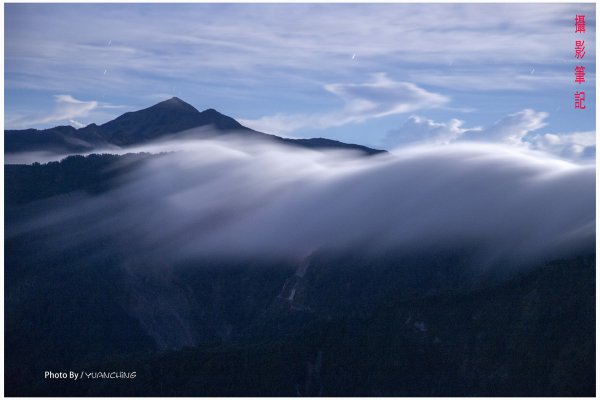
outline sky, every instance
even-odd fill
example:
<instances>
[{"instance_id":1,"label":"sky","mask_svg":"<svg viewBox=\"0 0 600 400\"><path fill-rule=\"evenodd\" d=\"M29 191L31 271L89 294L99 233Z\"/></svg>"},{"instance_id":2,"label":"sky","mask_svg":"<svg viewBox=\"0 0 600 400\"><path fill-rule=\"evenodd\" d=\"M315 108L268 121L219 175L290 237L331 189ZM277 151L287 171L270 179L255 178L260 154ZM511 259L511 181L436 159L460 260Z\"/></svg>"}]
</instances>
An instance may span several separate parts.
<instances>
[{"instance_id":1,"label":"sky","mask_svg":"<svg viewBox=\"0 0 600 400\"><path fill-rule=\"evenodd\" d=\"M200 110L214 108L256 130L288 137L323 137L381 148L391 148L418 143L446 144L465 141L501 143L545 151L567 159L595 160L595 4L175 4L112 4L5 4L5 129L42 128L69 124L77 127L109 121L117 116L177 96ZM585 110L574 108L574 92L585 91ZM586 33L575 33L575 15L585 15ZM575 40L584 40L585 54L582 59L575 58ZM574 67L585 66L585 82L575 83Z\"/></svg>"}]
</instances>

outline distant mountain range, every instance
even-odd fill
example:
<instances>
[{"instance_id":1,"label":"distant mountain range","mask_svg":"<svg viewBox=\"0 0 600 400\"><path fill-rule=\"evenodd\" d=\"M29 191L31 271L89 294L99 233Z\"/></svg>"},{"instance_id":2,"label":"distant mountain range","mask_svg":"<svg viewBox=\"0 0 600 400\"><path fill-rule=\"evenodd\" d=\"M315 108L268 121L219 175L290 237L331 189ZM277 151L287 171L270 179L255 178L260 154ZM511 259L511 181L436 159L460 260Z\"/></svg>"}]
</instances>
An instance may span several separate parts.
<instances>
[{"instance_id":1,"label":"distant mountain range","mask_svg":"<svg viewBox=\"0 0 600 400\"><path fill-rule=\"evenodd\" d=\"M116 146L123 147L138 145L165 138L174 134L195 128L210 127L212 134L221 135L235 133L269 140L288 145L314 149L343 149L359 151L368 156L386 152L355 144L350 144L323 138L301 139L290 139L255 131L242 125L234 119L220 113L212 108L201 112L176 96L148 108L133 112L128 112L102 125L91 124L79 129L69 126L59 126L43 130L31 129L5 131L5 153L14 153L36 151L50 151L68 153L89 152L94 150Z\"/></svg>"}]
</instances>

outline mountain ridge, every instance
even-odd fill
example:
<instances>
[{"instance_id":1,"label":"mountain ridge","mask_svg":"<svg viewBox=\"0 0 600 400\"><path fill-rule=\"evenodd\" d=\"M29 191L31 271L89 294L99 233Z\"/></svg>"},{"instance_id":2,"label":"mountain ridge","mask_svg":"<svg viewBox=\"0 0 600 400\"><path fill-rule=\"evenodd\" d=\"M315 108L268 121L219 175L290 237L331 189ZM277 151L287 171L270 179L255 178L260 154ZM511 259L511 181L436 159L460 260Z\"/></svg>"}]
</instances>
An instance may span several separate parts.
<instances>
[{"instance_id":1,"label":"mountain ridge","mask_svg":"<svg viewBox=\"0 0 600 400\"><path fill-rule=\"evenodd\" d=\"M253 135L284 144L313 149L343 149L359 151L369 156L386 152L361 145L346 143L324 138L296 139L286 138L253 130L244 126L234 119L211 108L201 111L176 96L146 108L125 113L112 120L100 125L93 123L78 129L69 125L43 129L5 130L5 153L14 153L33 151L59 151L67 153L92 151L113 146L126 147L145 143L184 131L196 128L212 126L219 135L233 132Z\"/></svg>"}]
</instances>

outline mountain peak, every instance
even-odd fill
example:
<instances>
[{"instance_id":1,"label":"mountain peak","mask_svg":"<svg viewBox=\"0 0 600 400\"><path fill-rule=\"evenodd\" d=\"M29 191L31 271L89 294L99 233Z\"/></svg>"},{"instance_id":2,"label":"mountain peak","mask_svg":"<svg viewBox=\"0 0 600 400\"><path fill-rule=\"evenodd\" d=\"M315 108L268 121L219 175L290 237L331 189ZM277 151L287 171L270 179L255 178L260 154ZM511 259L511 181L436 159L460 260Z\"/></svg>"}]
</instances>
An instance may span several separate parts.
<instances>
[{"instance_id":1,"label":"mountain peak","mask_svg":"<svg viewBox=\"0 0 600 400\"><path fill-rule=\"evenodd\" d=\"M164 101L164 103L179 104L188 104L179 98L174 96L169 99Z\"/></svg>"},{"instance_id":2,"label":"mountain peak","mask_svg":"<svg viewBox=\"0 0 600 400\"><path fill-rule=\"evenodd\" d=\"M219 113L214 110L200 112L190 104L176 97L172 97L145 109L126 113L100 126L100 134L107 142L120 146L125 146L150 141L168 135L199 127L212 125L217 131L240 130L247 129L231 118Z\"/></svg>"},{"instance_id":3,"label":"mountain peak","mask_svg":"<svg viewBox=\"0 0 600 400\"><path fill-rule=\"evenodd\" d=\"M178 110L190 112L198 113L198 110L193 106L177 97L173 97L163 101L151 107L155 109L157 108L166 109Z\"/></svg>"}]
</instances>

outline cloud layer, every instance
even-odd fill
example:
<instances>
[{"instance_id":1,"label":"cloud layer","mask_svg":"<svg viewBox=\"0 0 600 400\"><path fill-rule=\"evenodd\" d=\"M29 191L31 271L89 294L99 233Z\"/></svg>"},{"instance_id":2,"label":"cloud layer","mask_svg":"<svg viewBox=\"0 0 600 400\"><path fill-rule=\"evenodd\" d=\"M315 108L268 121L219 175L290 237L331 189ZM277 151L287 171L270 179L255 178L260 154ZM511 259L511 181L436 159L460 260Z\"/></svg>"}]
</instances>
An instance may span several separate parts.
<instances>
[{"instance_id":1,"label":"cloud layer","mask_svg":"<svg viewBox=\"0 0 600 400\"><path fill-rule=\"evenodd\" d=\"M421 248L479 248L485 262L498 265L553 258L593 250L595 234L595 170L593 166L580 166L508 146L470 143L439 147L412 147L392 156L356 158L347 154L299 151L248 142L205 141L186 145L187 151L159 156L122 181L121 186L105 195L70 197L66 204L46 209L27 223L8 232L6 236L30 230L45 232L58 239L53 248L85 242L100 243L103 237L122 242L129 252L152 258L154 254L168 260L205 256L281 257L298 260L323 247L344 250L393 249L411 251Z\"/></svg>"}]
</instances>

